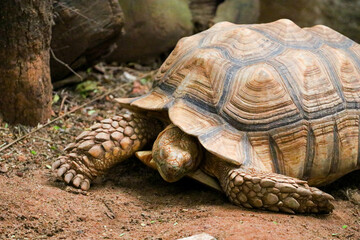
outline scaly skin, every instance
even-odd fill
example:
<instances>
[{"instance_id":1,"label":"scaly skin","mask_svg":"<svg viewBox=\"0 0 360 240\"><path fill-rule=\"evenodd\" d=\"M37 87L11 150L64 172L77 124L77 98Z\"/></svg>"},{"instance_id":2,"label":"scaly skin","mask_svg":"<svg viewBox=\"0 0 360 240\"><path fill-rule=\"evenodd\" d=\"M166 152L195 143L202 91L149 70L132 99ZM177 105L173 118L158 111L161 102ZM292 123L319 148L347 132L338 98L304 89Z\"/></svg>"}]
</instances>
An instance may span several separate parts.
<instances>
[{"instance_id":1,"label":"scaly skin","mask_svg":"<svg viewBox=\"0 0 360 240\"><path fill-rule=\"evenodd\" d=\"M306 181L283 175L274 173L260 171L253 168L245 168L232 165L206 151L205 158L202 163L202 166L206 172L217 177L223 190L233 204L249 208L258 208L273 211L280 211L294 214L295 212L304 213L328 213L332 211L334 207L330 201L335 199L330 195L325 193L314 187L309 187ZM189 161L190 165L197 166L191 163L198 157L201 151L196 142L191 138L184 137L184 134L178 127L169 127L162 131L153 147L153 157L159 171L165 180L173 180L172 174L176 174L176 180L180 175L184 176L190 171L194 171L194 167L185 167L188 165L184 161ZM167 154L158 154L162 152L167 152ZM175 153L170 152L173 149ZM177 163L181 161L181 165Z\"/></svg>"},{"instance_id":2,"label":"scaly skin","mask_svg":"<svg viewBox=\"0 0 360 240\"><path fill-rule=\"evenodd\" d=\"M162 128L162 124L158 120L144 116L132 113L128 113L123 115L110 118L97 123L90 127L91 131L84 131L76 138L75 142L70 144L64 149L69 152L64 156L60 156L58 160L53 164L52 169L56 172L58 177L62 177L66 183L70 184L83 190L88 190L93 179L105 173L110 168L116 164L132 156L135 152L143 147L148 142L154 140Z\"/></svg>"},{"instance_id":3,"label":"scaly skin","mask_svg":"<svg viewBox=\"0 0 360 240\"><path fill-rule=\"evenodd\" d=\"M258 208L273 211L280 211L294 214L295 212L304 213L330 213L334 208L333 204L329 201L334 200L332 196L314 187L309 187L306 181L278 174L258 171L254 169L245 169L239 168L230 170L225 174L221 174L220 181L223 189L230 200L230 201L239 206L250 208Z\"/></svg>"},{"instance_id":4,"label":"scaly skin","mask_svg":"<svg viewBox=\"0 0 360 240\"><path fill-rule=\"evenodd\" d=\"M123 114L103 121L92 126L90 131L85 131L77 137L75 142L67 146L69 153L61 157L53 164L53 168L59 177L63 177L64 181L84 190L89 190L91 180L100 175L114 165L131 156L148 142L159 136L154 145L153 155L158 170L162 172L162 176L168 181L177 180L198 166L197 158L201 159L201 148L195 139L186 135L178 128L171 125L159 134L162 127L161 123L157 120L133 114ZM223 160L207 152L203 160L202 166L206 172L217 177L223 190L233 204L249 208L258 208L273 211L280 211L290 213L330 213L334 208L330 201L334 200L332 196L313 187L309 187L306 181L274 173L260 171L252 168L244 168L229 165Z\"/></svg>"}]
</instances>

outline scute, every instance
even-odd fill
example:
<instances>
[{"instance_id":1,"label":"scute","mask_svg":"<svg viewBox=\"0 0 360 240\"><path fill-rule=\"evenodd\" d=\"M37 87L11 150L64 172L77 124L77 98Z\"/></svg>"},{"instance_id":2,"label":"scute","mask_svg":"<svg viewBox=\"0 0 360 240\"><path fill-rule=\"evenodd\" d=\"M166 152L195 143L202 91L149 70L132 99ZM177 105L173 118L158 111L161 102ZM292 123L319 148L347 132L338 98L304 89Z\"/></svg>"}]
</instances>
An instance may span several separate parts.
<instances>
[{"instance_id":1,"label":"scute","mask_svg":"<svg viewBox=\"0 0 360 240\"><path fill-rule=\"evenodd\" d=\"M269 149L259 149L256 153L240 151L245 141L253 142L254 136L272 136L261 140L274 146L285 153L290 153L291 147L284 139L288 137L304 148L310 138L316 144L320 144L317 130L311 130L313 123L321 119L330 118L345 111L358 109L360 105L360 46L334 30L320 25L310 28L301 28L289 20L283 19L272 23L247 25L237 25L226 22L216 24L211 28L201 33L182 39L159 70L155 78L156 87L147 95L133 99L119 100L123 105L145 110L168 111L170 120L185 132L196 137L207 150L229 162L236 164L244 164L252 153L261 156L270 156ZM278 128L295 130L294 134L277 136L270 133ZM299 150L298 159L304 159L304 150ZM305 168L298 167L302 171L294 175L308 174ZM284 161L289 157L285 154Z\"/></svg>"},{"instance_id":2,"label":"scute","mask_svg":"<svg viewBox=\"0 0 360 240\"><path fill-rule=\"evenodd\" d=\"M296 107L287 91L286 87L283 83L279 74L272 66L266 63L260 63L245 67L238 71L234 78L230 87L228 97L223 105L222 111L237 122L244 125L248 124L265 123L271 122L283 118L299 114Z\"/></svg>"}]
</instances>

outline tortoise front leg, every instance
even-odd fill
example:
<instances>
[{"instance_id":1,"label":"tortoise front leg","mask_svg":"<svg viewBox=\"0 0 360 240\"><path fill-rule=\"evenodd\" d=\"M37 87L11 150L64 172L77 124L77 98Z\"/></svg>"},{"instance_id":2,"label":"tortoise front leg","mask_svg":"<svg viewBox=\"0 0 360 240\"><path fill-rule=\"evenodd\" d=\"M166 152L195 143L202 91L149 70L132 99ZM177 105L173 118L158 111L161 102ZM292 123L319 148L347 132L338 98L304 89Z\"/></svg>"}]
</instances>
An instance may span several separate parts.
<instances>
[{"instance_id":1,"label":"tortoise front leg","mask_svg":"<svg viewBox=\"0 0 360 240\"><path fill-rule=\"evenodd\" d=\"M297 212L302 213L328 213L332 211L334 207L330 201L335 199L332 196L314 187L309 187L306 181L301 180L283 175L264 172L249 168L247 169L239 168L230 170L224 175L219 178L224 191L230 200L230 201L237 205L249 208L259 208L272 211L281 211L289 213L293 213Z\"/></svg>"},{"instance_id":2,"label":"tortoise front leg","mask_svg":"<svg viewBox=\"0 0 360 240\"><path fill-rule=\"evenodd\" d=\"M82 132L76 139L74 143L69 144L65 149L69 152L65 156L60 156L58 160L53 164L52 168L56 173L58 177L62 177L66 183L71 184L84 190L88 190L90 186L90 182L96 177L105 173L109 168L133 155L136 151L140 149L149 141L155 139L158 134L161 130L162 126L161 122L155 119L132 113L129 113L103 120L101 123L97 123L90 127L91 130Z\"/></svg>"}]
</instances>

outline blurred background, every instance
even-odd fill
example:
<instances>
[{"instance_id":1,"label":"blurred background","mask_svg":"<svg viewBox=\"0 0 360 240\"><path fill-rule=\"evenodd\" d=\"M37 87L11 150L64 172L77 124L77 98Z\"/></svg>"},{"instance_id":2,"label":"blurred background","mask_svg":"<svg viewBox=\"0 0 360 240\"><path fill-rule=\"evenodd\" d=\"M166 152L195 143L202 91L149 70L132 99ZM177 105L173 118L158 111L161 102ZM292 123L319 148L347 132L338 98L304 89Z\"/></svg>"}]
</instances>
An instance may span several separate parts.
<instances>
[{"instance_id":1,"label":"blurred background","mask_svg":"<svg viewBox=\"0 0 360 240\"><path fill-rule=\"evenodd\" d=\"M72 72L63 64L65 63L75 70L88 67L99 61L104 61L115 64L134 62L150 65L164 60L179 39L207 29L215 23L222 21L228 21L241 24L270 22L283 18L290 19L302 27L320 24L327 25L359 43L360 37L360 1L353 0L202 0L95 0L90 2L86 0L59 0L54 2L54 22L51 46L53 53L51 60L51 74L53 83L68 76Z\"/></svg>"}]
</instances>

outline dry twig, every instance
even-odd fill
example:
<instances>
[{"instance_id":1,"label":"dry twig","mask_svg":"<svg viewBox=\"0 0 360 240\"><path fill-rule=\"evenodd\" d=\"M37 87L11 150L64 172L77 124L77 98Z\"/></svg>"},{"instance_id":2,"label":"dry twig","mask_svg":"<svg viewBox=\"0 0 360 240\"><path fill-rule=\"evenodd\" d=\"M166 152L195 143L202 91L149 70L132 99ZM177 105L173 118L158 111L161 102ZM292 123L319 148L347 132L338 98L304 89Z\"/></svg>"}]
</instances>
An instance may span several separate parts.
<instances>
[{"instance_id":1,"label":"dry twig","mask_svg":"<svg viewBox=\"0 0 360 240\"><path fill-rule=\"evenodd\" d=\"M96 101L97 101L114 92L122 90L125 86L131 85L134 82L127 82L129 83L125 83L114 89L110 90L103 94L79 106L68 112L67 112L60 116L50 121L43 125L38 126L37 128L18 138L12 142L0 148L0 152L1 152L18 142L22 140L36 132L45 127L67 116L72 113L73 113L86 106L91 104ZM152 77L155 71L157 70L144 74L136 79L140 79L145 78L149 76L151 76Z\"/></svg>"}]
</instances>

